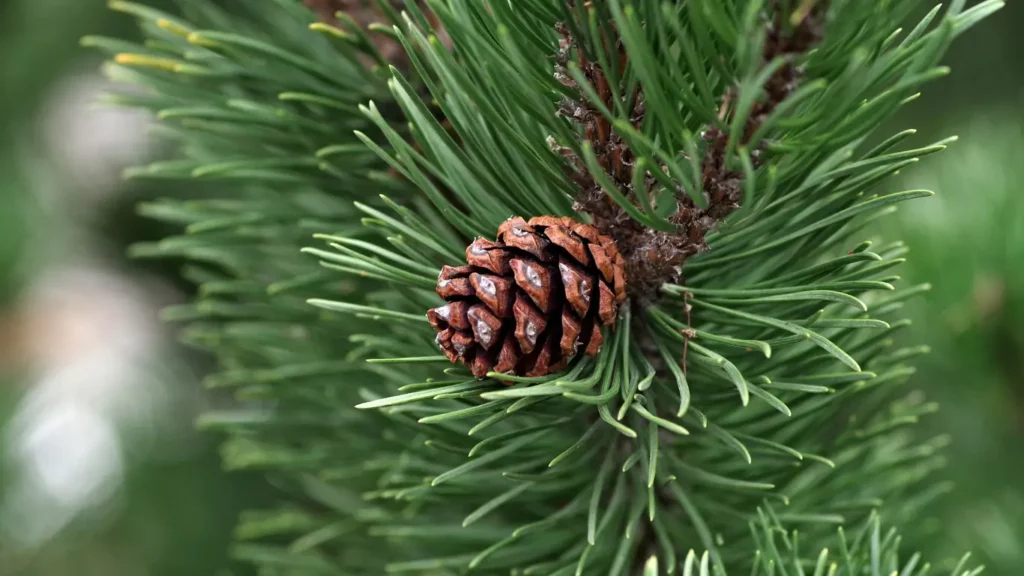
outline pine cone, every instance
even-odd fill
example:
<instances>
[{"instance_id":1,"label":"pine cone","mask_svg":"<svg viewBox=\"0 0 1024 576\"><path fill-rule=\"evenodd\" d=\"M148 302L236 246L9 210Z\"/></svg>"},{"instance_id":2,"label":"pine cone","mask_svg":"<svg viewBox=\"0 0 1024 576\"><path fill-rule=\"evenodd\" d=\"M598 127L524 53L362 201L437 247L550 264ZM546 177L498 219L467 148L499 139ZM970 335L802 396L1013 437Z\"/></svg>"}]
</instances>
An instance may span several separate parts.
<instances>
[{"instance_id":1,"label":"pine cone","mask_svg":"<svg viewBox=\"0 0 1024 576\"><path fill-rule=\"evenodd\" d=\"M436 342L451 362L461 361L480 379L490 371L529 376L539 376L563 370L581 347L588 356L597 355L603 342L601 327L614 325L617 307L625 298L624 260L610 237L600 235L595 227L564 217L540 216L527 221L519 217L509 219L499 227L495 243L479 237L466 249L467 265L458 267L445 266L440 273L436 291L448 304L428 311L428 319L438 332Z\"/></svg>"}]
</instances>

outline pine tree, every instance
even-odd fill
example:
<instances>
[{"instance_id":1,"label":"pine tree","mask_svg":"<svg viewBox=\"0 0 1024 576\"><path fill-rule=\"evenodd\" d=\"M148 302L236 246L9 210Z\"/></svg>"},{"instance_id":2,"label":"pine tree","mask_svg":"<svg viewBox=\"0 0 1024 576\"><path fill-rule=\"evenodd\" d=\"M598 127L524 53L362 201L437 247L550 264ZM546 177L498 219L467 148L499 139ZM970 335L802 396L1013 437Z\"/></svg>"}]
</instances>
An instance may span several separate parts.
<instances>
[{"instance_id":1,"label":"pine tree","mask_svg":"<svg viewBox=\"0 0 1024 576\"><path fill-rule=\"evenodd\" d=\"M139 256L182 258L200 293L194 302L167 310L168 319L187 322L183 338L217 357L209 387L234 391L240 408L203 414L199 425L226 433L223 457L228 468L264 470L281 494L281 506L244 515L234 555L260 566L263 574L659 574L918 575L929 571L923 559L902 554L897 525L911 530L909 544L928 535L920 515L946 487L933 479L945 438L921 440L910 425L936 408L902 387L923 348L894 345L901 305L926 287L901 285L895 272L906 250L901 244L857 243L873 220L928 192L885 190L884 179L949 143L906 149L912 129L879 139L874 131L927 82L948 74L938 61L952 40L1001 6L999 0L934 9L908 31L896 27L917 12L919 2L840 0L553 0L333 3L346 10L330 18L331 3L287 0L180 0L180 17L118 0L111 7L137 16L148 38L144 46L92 36L85 43L112 52L111 77L144 87L110 99L153 111L178 157L129 171L130 177L216 182L218 196L146 203L143 213L183 225L184 234L135 249ZM965 558L952 571L976 575ZM528 318L544 322L527 337Z\"/></svg>"}]
</instances>

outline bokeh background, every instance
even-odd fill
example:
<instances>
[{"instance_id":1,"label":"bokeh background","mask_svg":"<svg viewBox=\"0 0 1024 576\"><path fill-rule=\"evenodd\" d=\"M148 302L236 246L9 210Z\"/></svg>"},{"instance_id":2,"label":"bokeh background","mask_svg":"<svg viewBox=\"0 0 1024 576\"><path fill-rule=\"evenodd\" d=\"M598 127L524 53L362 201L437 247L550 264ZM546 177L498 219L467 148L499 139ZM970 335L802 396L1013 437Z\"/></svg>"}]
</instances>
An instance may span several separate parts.
<instances>
[{"instance_id":1,"label":"bokeh background","mask_svg":"<svg viewBox=\"0 0 1024 576\"><path fill-rule=\"evenodd\" d=\"M0 576L221 575L247 573L227 552L233 526L241 509L259 504L266 492L262 479L222 469L217 453L218 437L195 431L195 416L220 400L199 384L208 360L177 344L173 328L159 322L159 309L188 298L190 287L177 279L177 262L136 262L126 256L129 244L164 236L168 231L136 215L134 204L158 196L203 193L170 183L123 181L123 168L162 155L149 136L146 117L101 105L107 84L99 56L81 47L78 40L87 34L134 35L132 21L106 9L104 0L0 0ZM908 205L873 232L880 236L905 238L911 253L902 275L910 282L932 282L933 289L908 307L913 321L901 337L930 345L931 353L921 358L914 386L942 409L921 424L926 434L949 435L948 464L936 481L947 493L920 529L936 532L922 543L931 556L944 557L969 548L992 575L1024 575L1024 189L1024 35L1024 1L1010 0L1003 11L958 42L947 60L954 74L927 88L923 97L882 132L916 128L921 145L955 133L961 139L942 155L930 157L899 176L906 187L933 189L938 196Z\"/></svg>"}]
</instances>

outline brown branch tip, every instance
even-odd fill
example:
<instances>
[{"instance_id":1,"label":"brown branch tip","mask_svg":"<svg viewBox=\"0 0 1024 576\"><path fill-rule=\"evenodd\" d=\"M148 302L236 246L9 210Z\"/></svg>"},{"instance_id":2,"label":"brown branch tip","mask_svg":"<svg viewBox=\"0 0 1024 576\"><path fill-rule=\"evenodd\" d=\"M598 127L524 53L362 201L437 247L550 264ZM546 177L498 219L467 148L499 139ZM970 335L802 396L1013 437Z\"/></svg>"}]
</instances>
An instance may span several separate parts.
<instances>
[{"instance_id":1,"label":"brown branch tip","mask_svg":"<svg viewBox=\"0 0 1024 576\"><path fill-rule=\"evenodd\" d=\"M743 173L726 165L726 149L730 135L717 126L710 126L700 133L706 145L701 174L702 193L707 205L699 208L681 186L672 192L677 210L667 219L677 227L675 231L665 232L648 228L633 219L605 193L578 156L566 147L554 147L569 163L569 175L578 188L573 209L589 215L601 233L612 237L625 258L630 295L634 305L643 306L654 300L661 285L680 281L682 264L691 256L709 249L704 238L728 215L739 207L742 196ZM637 197L634 182L644 185L652 199L657 181L646 167L642 179L635 176L636 159L629 147L596 105L581 92L577 99L563 98L558 112L581 126L584 140L590 144L600 165L625 197L634 203ZM609 78L599 63L588 60L565 24L558 25L561 40L556 58L555 77L569 88L579 88L567 72L568 61L575 54L576 63L601 100L600 104L610 110L627 107L632 125L641 132L645 116L645 98L641 85L616 104ZM764 64L784 55L803 53L820 42L823 29L823 2L818 3L784 34L782 10L773 2L772 17L765 17L766 37L762 55ZM803 75L801 69L787 63L774 72L764 86L763 93L751 112L743 130L746 140L752 136L771 112L797 88ZM727 124L737 98L737 87L731 86L721 96L720 119ZM620 39L615 39L619 70L626 69L628 58ZM752 160L755 168L761 163L763 142L753 145Z\"/></svg>"}]
</instances>

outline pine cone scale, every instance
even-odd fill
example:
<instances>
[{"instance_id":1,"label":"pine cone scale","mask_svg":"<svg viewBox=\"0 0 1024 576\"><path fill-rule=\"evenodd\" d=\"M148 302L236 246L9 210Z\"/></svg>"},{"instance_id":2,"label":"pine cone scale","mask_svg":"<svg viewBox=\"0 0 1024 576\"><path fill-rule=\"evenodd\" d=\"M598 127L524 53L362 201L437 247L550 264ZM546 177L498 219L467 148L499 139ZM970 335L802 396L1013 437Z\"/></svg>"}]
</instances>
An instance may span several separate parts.
<instances>
[{"instance_id":1,"label":"pine cone scale","mask_svg":"<svg viewBox=\"0 0 1024 576\"><path fill-rule=\"evenodd\" d=\"M506 274L510 271L509 264L511 253L492 242L482 238L479 238L473 242L467 250L467 262L472 266L484 268L498 274Z\"/></svg>"},{"instance_id":2,"label":"pine cone scale","mask_svg":"<svg viewBox=\"0 0 1024 576\"><path fill-rule=\"evenodd\" d=\"M450 361L463 363L479 378L491 371L531 376L538 376L562 370L581 350L588 355L597 355L603 342L602 327L614 325L617 305L625 299L624 262L610 237L598 235L596 228L567 218L544 216L525 221L521 218L511 218L500 225L495 242L478 237L466 249L467 266L445 266L440 273L436 291L448 303L427 312L428 319L438 332L436 342Z\"/></svg>"},{"instance_id":3,"label":"pine cone scale","mask_svg":"<svg viewBox=\"0 0 1024 576\"><path fill-rule=\"evenodd\" d=\"M486 350L490 349L499 341L498 337L502 327L502 321L483 305L478 304L470 307L468 314L474 339Z\"/></svg>"},{"instance_id":4,"label":"pine cone scale","mask_svg":"<svg viewBox=\"0 0 1024 576\"><path fill-rule=\"evenodd\" d=\"M562 334L560 342L562 357L574 357L580 344L579 338L581 334L582 326L581 322L574 317L568 310L563 310L561 321L562 323Z\"/></svg>"},{"instance_id":5,"label":"pine cone scale","mask_svg":"<svg viewBox=\"0 0 1024 576\"><path fill-rule=\"evenodd\" d=\"M607 253L600 245L590 244L589 251L593 259L595 266L601 274L602 278L607 282L614 282L614 271L611 257Z\"/></svg>"},{"instance_id":6,"label":"pine cone scale","mask_svg":"<svg viewBox=\"0 0 1024 576\"><path fill-rule=\"evenodd\" d=\"M536 265L532 262L518 258L511 261L515 282L543 312L550 312L555 304L552 292L552 274L546 267Z\"/></svg>"},{"instance_id":7,"label":"pine cone scale","mask_svg":"<svg viewBox=\"0 0 1024 576\"><path fill-rule=\"evenodd\" d=\"M586 356L596 356L603 345L603 335L601 330L594 328L589 338L585 352Z\"/></svg>"},{"instance_id":8,"label":"pine cone scale","mask_svg":"<svg viewBox=\"0 0 1024 576\"><path fill-rule=\"evenodd\" d=\"M511 290L512 281L506 278L478 273L472 273L470 277L470 283L474 288L476 296L497 316L503 318L511 316L513 294Z\"/></svg>"},{"instance_id":9,"label":"pine cone scale","mask_svg":"<svg viewBox=\"0 0 1024 576\"><path fill-rule=\"evenodd\" d=\"M580 239L574 238L564 229L560 227L553 227L548 231L547 236L550 241L564 250L578 262L584 266L588 266L591 264L589 255L584 244Z\"/></svg>"},{"instance_id":10,"label":"pine cone scale","mask_svg":"<svg viewBox=\"0 0 1024 576\"><path fill-rule=\"evenodd\" d=\"M598 306L598 314L603 324L610 324L614 322L616 315L616 305L624 299L624 295L613 294L606 284L599 284L599 288L600 292Z\"/></svg>"},{"instance_id":11,"label":"pine cone scale","mask_svg":"<svg viewBox=\"0 0 1024 576\"><path fill-rule=\"evenodd\" d=\"M583 271L563 259L559 264L559 270L566 300L580 316L586 316L591 307L591 290L594 283Z\"/></svg>"},{"instance_id":12,"label":"pine cone scale","mask_svg":"<svg viewBox=\"0 0 1024 576\"><path fill-rule=\"evenodd\" d=\"M541 313L521 295L517 295L513 313L516 320L515 329L515 336L523 353L529 354L537 345L538 338L545 330L547 322L545 316Z\"/></svg>"},{"instance_id":13,"label":"pine cone scale","mask_svg":"<svg viewBox=\"0 0 1024 576\"><path fill-rule=\"evenodd\" d=\"M501 350L499 352L497 361L492 369L497 372L501 373L505 373L514 369L519 360L519 355L514 340L505 337Z\"/></svg>"}]
</instances>

